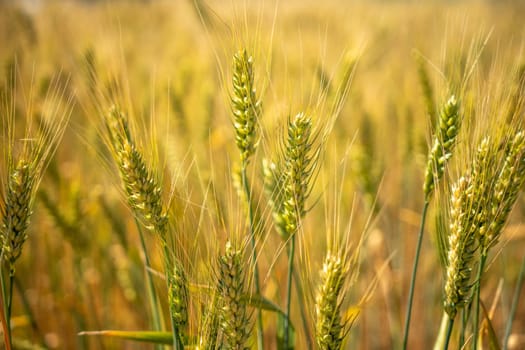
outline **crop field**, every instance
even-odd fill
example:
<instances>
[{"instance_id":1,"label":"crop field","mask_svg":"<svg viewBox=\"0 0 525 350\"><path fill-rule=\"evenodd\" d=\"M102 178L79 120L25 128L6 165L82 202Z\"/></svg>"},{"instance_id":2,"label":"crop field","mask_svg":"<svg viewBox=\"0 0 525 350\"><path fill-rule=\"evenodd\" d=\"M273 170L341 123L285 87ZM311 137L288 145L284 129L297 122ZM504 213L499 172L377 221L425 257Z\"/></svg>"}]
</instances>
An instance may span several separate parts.
<instances>
[{"instance_id":1,"label":"crop field","mask_svg":"<svg viewBox=\"0 0 525 350\"><path fill-rule=\"evenodd\" d=\"M283 0L0 1L0 348L11 349L504 349L525 349L525 214L525 25L525 5L518 1L405 1Z\"/></svg>"}]
</instances>

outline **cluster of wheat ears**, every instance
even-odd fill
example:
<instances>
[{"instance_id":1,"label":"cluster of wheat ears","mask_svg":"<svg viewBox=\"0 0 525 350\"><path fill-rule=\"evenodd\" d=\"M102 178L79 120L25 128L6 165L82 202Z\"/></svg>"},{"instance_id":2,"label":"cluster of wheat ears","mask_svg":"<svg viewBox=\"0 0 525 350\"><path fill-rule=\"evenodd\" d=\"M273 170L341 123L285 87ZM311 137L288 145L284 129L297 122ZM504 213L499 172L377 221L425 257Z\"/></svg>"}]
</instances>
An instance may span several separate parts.
<instances>
[{"instance_id":1,"label":"cluster of wheat ears","mask_svg":"<svg viewBox=\"0 0 525 350\"><path fill-rule=\"evenodd\" d=\"M300 300L293 302L294 289L300 290L304 287L296 271L299 236L303 234L303 220L309 213L312 193L331 128L314 122L332 123L347 93L353 70L351 65L334 101L333 113L326 119L314 119L306 112L291 113L281 133L276 153L256 158L264 132L261 128L263 105L256 86L254 59L246 49L242 49L233 56L230 95L232 130L239 153L238 165L232 177L238 194L240 225L210 262L209 282L197 287L188 276L179 243L180 226L171 211L174 190L165 186L162 167L152 161L148 152L138 141L130 111L116 99L101 102L100 133L120 178L122 193L134 217L142 246L145 268L145 287L148 293L152 331L107 331L87 332L82 335L112 336L172 346L176 349L223 349L268 348L268 339L274 336L277 349L295 348L296 328L302 327L308 348L344 349L351 327L358 321L359 311L374 288L374 282L361 300L348 300L359 266L361 245L366 236L352 246L342 232L329 244L315 287L315 305L307 305ZM444 278L442 296L443 320L436 337L434 349L447 349L451 340L459 347L481 348L484 334L491 333L487 310L480 298L483 277L492 248L496 245L525 181L525 131L523 127L522 85L500 110L496 128L488 127L478 135L466 135L464 114L470 106L463 106L462 87L450 87L447 97L438 110L430 104L433 98L426 89L429 112L437 118L424 176L422 218L405 317L406 321L402 347L407 348L417 272L427 213L433 199L442 209L443 228L439 234ZM11 318L14 279L18 261L28 236L28 229L41 179L65 131L71 106L57 102L62 92L56 86L42 108L43 114L37 122L28 119L24 137L18 136L16 111L7 91L3 97L2 119L4 132L5 173L2 181L0 241L2 266L0 316L6 350L12 349ZM264 294L264 274L258 263L265 240L255 211L254 186L259 181L263 189L273 231L283 240L288 262L284 301L269 300ZM157 289L148 243L152 241L160 247L169 319L172 331L166 332ZM455 155L459 137L465 139L461 165L449 172L448 166ZM298 307L302 313L313 313L314 324L308 324L308 317L300 317L302 322L292 322L292 307ZM263 157L261 174L253 171L252 162ZM199 321L192 320L191 305L199 304ZM502 344L505 348L512 323L511 316ZM421 82L425 86L425 71L421 70ZM494 346L499 346L493 336L488 336ZM196 327L189 327L190 320Z\"/></svg>"}]
</instances>

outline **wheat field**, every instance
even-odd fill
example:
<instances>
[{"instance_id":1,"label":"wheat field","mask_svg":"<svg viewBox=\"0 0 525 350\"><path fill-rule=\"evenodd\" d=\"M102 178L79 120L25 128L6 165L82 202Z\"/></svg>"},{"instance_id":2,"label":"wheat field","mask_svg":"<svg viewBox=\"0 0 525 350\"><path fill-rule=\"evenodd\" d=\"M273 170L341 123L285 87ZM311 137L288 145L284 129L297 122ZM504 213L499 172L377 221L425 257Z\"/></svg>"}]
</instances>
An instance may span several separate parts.
<instances>
[{"instance_id":1,"label":"wheat field","mask_svg":"<svg viewBox=\"0 0 525 350\"><path fill-rule=\"evenodd\" d=\"M519 1L344 1L208 0L28 1L0 0L0 263L0 342L5 349L433 349L525 349L525 293L521 287L525 273L525 58L525 6Z\"/></svg>"}]
</instances>

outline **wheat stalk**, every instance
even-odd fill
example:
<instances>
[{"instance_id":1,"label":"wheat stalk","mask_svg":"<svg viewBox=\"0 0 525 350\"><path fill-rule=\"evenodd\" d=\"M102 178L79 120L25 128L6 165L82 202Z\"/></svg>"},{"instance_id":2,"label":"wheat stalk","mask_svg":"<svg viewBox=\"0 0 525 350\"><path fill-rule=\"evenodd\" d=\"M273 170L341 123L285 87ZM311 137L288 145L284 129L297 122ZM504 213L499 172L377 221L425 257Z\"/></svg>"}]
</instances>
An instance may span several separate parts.
<instances>
[{"instance_id":1,"label":"wheat stalk","mask_svg":"<svg viewBox=\"0 0 525 350\"><path fill-rule=\"evenodd\" d=\"M247 171L247 166L249 159L255 151L257 144L257 131L258 119L261 114L261 101L257 99L256 92L254 85L253 57L248 55L246 50L242 50L234 55L234 62L232 84L233 82L233 93L231 99L231 104L234 118L235 140L240 152L241 163L240 176L240 182L243 194L240 194L240 198L246 206L249 226L249 233L252 251L252 257L254 261L253 271L256 294L261 295L257 257L254 217L251 200L251 188L248 180ZM259 309L257 316L257 333L258 349L264 349L264 334L262 316L262 310Z\"/></svg>"},{"instance_id":2,"label":"wheat stalk","mask_svg":"<svg viewBox=\"0 0 525 350\"><path fill-rule=\"evenodd\" d=\"M444 174L446 164L451 157L461 122L459 103L453 94L443 106L440 113L438 126L432 147L428 157L423 188L424 196L424 204L421 218L421 222L416 245L416 250L413 265L407 303L403 342L403 350L407 349L415 287L420 254L427 213L431 197L438 182Z\"/></svg>"}]
</instances>

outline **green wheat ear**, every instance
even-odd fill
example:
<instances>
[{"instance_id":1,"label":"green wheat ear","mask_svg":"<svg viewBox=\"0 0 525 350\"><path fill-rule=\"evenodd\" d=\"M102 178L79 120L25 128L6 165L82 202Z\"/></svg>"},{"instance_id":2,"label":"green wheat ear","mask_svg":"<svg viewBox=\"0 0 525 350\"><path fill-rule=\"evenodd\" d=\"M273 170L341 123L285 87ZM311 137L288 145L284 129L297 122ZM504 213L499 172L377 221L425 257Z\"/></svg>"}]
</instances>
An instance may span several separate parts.
<instances>
[{"instance_id":1,"label":"green wheat ear","mask_svg":"<svg viewBox=\"0 0 525 350\"><path fill-rule=\"evenodd\" d=\"M245 345L250 335L251 331L250 317L247 311L246 304L242 299L246 292L246 277L247 275L241 251L234 248L229 241L226 245L225 253L219 259L218 289L220 296L220 330L222 333L222 345L226 349L233 349L235 350L248 349Z\"/></svg>"},{"instance_id":2,"label":"green wheat ear","mask_svg":"<svg viewBox=\"0 0 525 350\"><path fill-rule=\"evenodd\" d=\"M329 252L325 259L321 273L321 282L317 293L315 310L316 322L316 332L315 337L319 349L341 349L345 333L345 324L341 318L341 308L344 295L343 290L348 273L348 268L342 258Z\"/></svg>"},{"instance_id":3,"label":"green wheat ear","mask_svg":"<svg viewBox=\"0 0 525 350\"><path fill-rule=\"evenodd\" d=\"M456 139L461 123L461 118L459 114L459 103L453 94L442 108L440 115L438 129L436 133L433 145L429 155L425 175L424 189L425 201L429 201L436 185L443 175L447 161L451 158Z\"/></svg>"},{"instance_id":4,"label":"green wheat ear","mask_svg":"<svg viewBox=\"0 0 525 350\"><path fill-rule=\"evenodd\" d=\"M490 202L488 204L488 216L489 220L486 220L486 226L480 230L480 242L483 250L487 250L497 242L500 234L509 214L512 209L525 180L525 134L522 130L514 135L505 151L503 164L494 185Z\"/></svg>"},{"instance_id":5,"label":"green wheat ear","mask_svg":"<svg viewBox=\"0 0 525 350\"><path fill-rule=\"evenodd\" d=\"M188 283L186 274L182 265L178 260L174 259L172 272L167 274L168 282L168 300L170 307L171 316L175 327L180 330L182 330L186 328L188 324L188 298L189 300Z\"/></svg>"},{"instance_id":6,"label":"green wheat ear","mask_svg":"<svg viewBox=\"0 0 525 350\"><path fill-rule=\"evenodd\" d=\"M231 104L234 117L235 141L241 153L241 162L245 164L255 151L257 144L257 122L262 110L261 101L257 99L256 90L254 86L253 57L248 55L246 50L242 50L234 55L233 76L233 93L231 97Z\"/></svg>"},{"instance_id":7,"label":"green wheat ear","mask_svg":"<svg viewBox=\"0 0 525 350\"><path fill-rule=\"evenodd\" d=\"M155 232L164 238L167 230L168 221L168 217L163 208L162 191L158 183L157 176L147 165L143 156L137 148L132 138L126 116L119 110L113 106L105 120L113 153L118 166L121 178L129 205L133 210L135 214L148 230Z\"/></svg>"},{"instance_id":8,"label":"green wheat ear","mask_svg":"<svg viewBox=\"0 0 525 350\"><path fill-rule=\"evenodd\" d=\"M7 189L5 199L2 224L0 233L0 237L2 244L2 259L7 265L11 274L14 274L16 261L20 256L22 251L22 247L27 238L27 230L32 212L32 204L34 200L35 192L35 180L37 176L35 167L30 163L22 159L13 167L9 171L9 177L7 183Z\"/></svg>"},{"instance_id":9,"label":"green wheat ear","mask_svg":"<svg viewBox=\"0 0 525 350\"><path fill-rule=\"evenodd\" d=\"M306 201L310 194L312 180L318 165L319 149L315 147L315 141L316 135L313 129L311 118L305 114L299 113L288 122L287 136L279 164L263 159L263 174L265 182L265 189L269 199L276 228L281 237L286 240L297 231L300 220L306 213Z\"/></svg>"}]
</instances>

